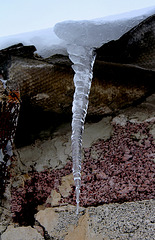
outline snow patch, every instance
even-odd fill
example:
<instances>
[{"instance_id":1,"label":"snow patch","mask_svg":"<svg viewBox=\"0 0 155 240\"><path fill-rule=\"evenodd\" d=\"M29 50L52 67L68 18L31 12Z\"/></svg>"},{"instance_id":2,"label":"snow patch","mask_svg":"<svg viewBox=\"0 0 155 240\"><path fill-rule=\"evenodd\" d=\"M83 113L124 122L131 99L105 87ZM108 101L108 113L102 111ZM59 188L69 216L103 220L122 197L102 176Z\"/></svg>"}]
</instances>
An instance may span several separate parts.
<instances>
[{"instance_id":1,"label":"snow patch","mask_svg":"<svg viewBox=\"0 0 155 240\"><path fill-rule=\"evenodd\" d=\"M155 14L155 7L151 8L149 8L133 11L131 12L118 15L115 15L103 18L91 20L79 21L66 21L58 23L55 25L54 30L56 34L59 38L64 40L70 44L75 44L83 46L95 47L99 47L105 43L106 43L112 40L116 40L132 28L148 17L154 14Z\"/></svg>"},{"instance_id":2,"label":"snow patch","mask_svg":"<svg viewBox=\"0 0 155 240\"><path fill-rule=\"evenodd\" d=\"M67 47L66 42L84 46L100 47L103 44L109 41L118 39L120 37L125 33L142 21L151 15L155 14L155 7L146 8L122 14L109 16L102 18L90 20L76 21L67 21L61 22L56 24L54 28L50 28L36 31L3 37L0 38L0 49L6 48L10 46L15 44L22 43L27 46L28 45L35 45L38 54L45 58L51 56L55 54L62 54L67 55Z\"/></svg>"}]
</instances>

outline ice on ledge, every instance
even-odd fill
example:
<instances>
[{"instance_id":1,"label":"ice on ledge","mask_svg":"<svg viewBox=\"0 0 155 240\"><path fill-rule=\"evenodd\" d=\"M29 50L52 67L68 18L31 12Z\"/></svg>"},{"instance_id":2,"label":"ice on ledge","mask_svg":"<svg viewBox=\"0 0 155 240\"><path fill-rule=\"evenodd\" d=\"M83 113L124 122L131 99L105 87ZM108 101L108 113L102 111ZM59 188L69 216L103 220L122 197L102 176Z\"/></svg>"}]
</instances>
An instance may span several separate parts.
<instances>
[{"instance_id":1,"label":"ice on ledge","mask_svg":"<svg viewBox=\"0 0 155 240\"><path fill-rule=\"evenodd\" d=\"M146 8L139 10L137 10L123 14L110 16L98 19L91 20L75 21L67 21L61 22L56 24L54 28L36 31L15 35L3 37L0 38L0 49L2 49L21 42L25 45L35 45L37 49L37 53L43 57L48 57L57 53L63 54L67 55L66 46L66 42L82 45L88 46L99 47L103 44L109 41L118 39L120 37L126 32L139 23L151 15L155 14L155 6L153 7Z\"/></svg>"},{"instance_id":2,"label":"ice on ledge","mask_svg":"<svg viewBox=\"0 0 155 240\"><path fill-rule=\"evenodd\" d=\"M149 14L142 10L131 12L131 13L108 17L96 20L86 21L67 21L55 24L54 30L57 36L62 40L66 41L67 50L70 59L73 63L72 67L75 73L74 78L75 91L73 99L72 114L73 112L72 123L72 134L71 138L72 142L72 149L73 173L75 185L76 201L77 205L76 212L78 215L79 211L79 202L81 182L81 172L82 134L83 134L85 118L87 113L89 97L93 73L93 66L95 59L94 48L99 47L105 43L111 40L115 40L121 37L125 33L138 24L148 16L153 14L154 11L149 9Z\"/></svg>"},{"instance_id":3,"label":"ice on ledge","mask_svg":"<svg viewBox=\"0 0 155 240\"><path fill-rule=\"evenodd\" d=\"M19 34L15 35L12 35L0 38L0 49L3 49L15 44L21 43L26 46L30 45L34 45L36 47L37 51L38 54L43 57L48 57L58 53L59 54L67 55L66 47L64 41L57 37L53 30L53 28L49 28L47 29L40 30L24 33Z\"/></svg>"},{"instance_id":4,"label":"ice on ledge","mask_svg":"<svg viewBox=\"0 0 155 240\"><path fill-rule=\"evenodd\" d=\"M99 19L80 21L66 21L58 23L55 25L54 30L56 34L59 38L64 40L70 44L74 44L82 46L93 47L99 47L105 43L109 42L109 41L118 39L119 38L128 31L135 26L148 17L154 14L155 14L155 7L150 7L152 8L147 8L130 12L117 15L110 16Z\"/></svg>"}]
</instances>

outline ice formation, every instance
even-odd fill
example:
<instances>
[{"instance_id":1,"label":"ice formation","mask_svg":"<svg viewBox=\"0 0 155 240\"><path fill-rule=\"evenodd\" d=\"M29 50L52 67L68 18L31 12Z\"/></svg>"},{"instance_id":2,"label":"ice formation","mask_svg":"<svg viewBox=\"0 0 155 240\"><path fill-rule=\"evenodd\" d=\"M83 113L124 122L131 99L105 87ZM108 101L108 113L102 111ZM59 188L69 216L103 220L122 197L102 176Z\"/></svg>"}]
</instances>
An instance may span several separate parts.
<instances>
[{"instance_id":1,"label":"ice formation","mask_svg":"<svg viewBox=\"0 0 155 240\"><path fill-rule=\"evenodd\" d=\"M93 49L81 46L77 46L73 44L68 47L68 51L70 59L71 59L74 64L73 67L74 72L75 70L74 80L75 90L73 103L72 110L73 115L72 120L72 134L71 138L72 142L72 151L73 169L73 173L76 190L77 213L78 215L79 207L79 200L81 181L81 157L82 139L82 135L84 127L84 124L88 106L88 101L91 84L93 73L93 66L95 58L95 55Z\"/></svg>"},{"instance_id":2,"label":"ice formation","mask_svg":"<svg viewBox=\"0 0 155 240\"><path fill-rule=\"evenodd\" d=\"M72 67L75 73L74 78L75 91L73 101L72 114L73 112L72 123L72 151L73 169L73 173L76 191L76 198L77 208L76 212L78 215L79 209L79 200L81 180L81 160L82 138L83 129L88 106L88 102L89 94L91 86L91 82L93 74L93 66L95 59L94 48L99 47L105 43L111 40L115 40L122 36L125 33L138 24L148 16L148 13L146 14L142 11L135 12L128 14L122 14L117 16L109 17L96 21L67 21L56 24L54 30L58 37L66 42L67 50L69 57L73 63ZM153 14L154 10L153 12L151 8L149 15Z\"/></svg>"},{"instance_id":3,"label":"ice formation","mask_svg":"<svg viewBox=\"0 0 155 240\"><path fill-rule=\"evenodd\" d=\"M3 49L15 44L22 43L24 46L33 45L36 47L37 51L38 54L44 58L49 57L55 54L62 54L66 55L67 54L66 47L64 43L64 41L57 37L53 30L53 28L49 29L47 29L39 30L31 32L23 33L20 34L3 37L0 38L0 49Z\"/></svg>"},{"instance_id":4,"label":"ice formation","mask_svg":"<svg viewBox=\"0 0 155 240\"><path fill-rule=\"evenodd\" d=\"M0 49L2 49L18 43L23 43L23 45L34 45L37 49L37 53L43 57L49 57L54 54L67 54L66 47L67 49L66 42L72 43L83 46L83 44L86 46L99 47L103 44L111 40L118 39L123 34L129 30L143 20L149 16L155 13L155 7L151 7L122 14L105 17L99 19L80 21L67 21L56 24L55 28L44 29L36 31L3 37L0 38Z\"/></svg>"},{"instance_id":5,"label":"ice formation","mask_svg":"<svg viewBox=\"0 0 155 240\"><path fill-rule=\"evenodd\" d=\"M93 65L95 58L94 49L112 40L116 40L132 28L151 15L155 14L155 6L118 15L106 17L99 19L80 21L67 21L56 24L54 29L48 29L10 36L0 38L0 49L8 47L11 45L21 42L25 45L29 45L33 44L37 49L37 53L43 57L48 57L54 54L60 53L63 54L68 54L73 64L73 68L75 72L74 81L75 85L75 89L72 112L73 110L72 129L72 143L73 165L73 171L76 188L77 212L78 214L80 188L81 172L81 158L82 136L86 114L87 113L88 101L91 84L93 69Z\"/></svg>"}]
</instances>

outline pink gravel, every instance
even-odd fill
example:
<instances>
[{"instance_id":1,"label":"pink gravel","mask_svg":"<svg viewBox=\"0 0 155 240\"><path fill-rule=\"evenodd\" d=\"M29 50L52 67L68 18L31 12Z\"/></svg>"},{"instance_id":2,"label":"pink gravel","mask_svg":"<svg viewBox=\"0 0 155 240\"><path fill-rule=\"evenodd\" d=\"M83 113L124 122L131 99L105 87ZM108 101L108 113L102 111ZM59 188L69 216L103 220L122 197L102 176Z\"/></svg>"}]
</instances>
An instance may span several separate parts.
<instances>
[{"instance_id":1,"label":"pink gravel","mask_svg":"<svg viewBox=\"0 0 155 240\"><path fill-rule=\"evenodd\" d=\"M150 128L155 122L151 122L139 123L133 123L129 122L123 127L119 125L113 125L113 133L110 139L105 141L103 140L98 140L90 149L84 149L84 160L82 164L82 178L81 185L80 206L95 206L106 203L122 203L128 201L136 201L155 198L155 142L152 135L149 132ZM56 189L58 192L58 187L61 183L61 177L71 173L72 163L68 162L64 168L60 170L45 171L40 173L37 172L29 173L32 179L25 182L24 188L12 188L12 211L15 221L22 222L26 221L26 212L30 212L32 208L36 209L37 205L45 202L52 189ZM69 196L61 200L61 203L66 203L75 204L75 197L74 186Z\"/></svg>"}]
</instances>

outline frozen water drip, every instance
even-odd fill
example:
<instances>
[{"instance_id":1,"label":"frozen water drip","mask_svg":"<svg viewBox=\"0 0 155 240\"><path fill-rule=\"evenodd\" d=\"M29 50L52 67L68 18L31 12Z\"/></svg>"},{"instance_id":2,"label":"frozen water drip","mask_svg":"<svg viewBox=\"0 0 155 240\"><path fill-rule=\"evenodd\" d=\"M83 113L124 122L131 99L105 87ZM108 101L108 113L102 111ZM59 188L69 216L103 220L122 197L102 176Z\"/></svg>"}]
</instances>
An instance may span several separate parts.
<instances>
[{"instance_id":1,"label":"frozen water drip","mask_svg":"<svg viewBox=\"0 0 155 240\"><path fill-rule=\"evenodd\" d=\"M68 48L69 57L73 63L72 67L75 73L74 78L75 91L73 99L72 112L73 113L72 120L72 134L71 138L72 142L72 151L73 169L73 173L75 185L75 189L76 197L77 208L76 212L78 215L79 209L79 205L80 199L79 201L81 182L81 164L82 134L83 134L85 118L87 113L90 89L93 75L93 66L95 59L95 54L93 49L88 47L74 45L70 45Z\"/></svg>"},{"instance_id":2,"label":"frozen water drip","mask_svg":"<svg viewBox=\"0 0 155 240\"><path fill-rule=\"evenodd\" d=\"M155 8L151 8L133 11L128 13L105 17L100 19L93 20L73 21L66 21L58 23L54 26L54 31L59 38L63 40L70 58L73 63L72 67L75 73L74 78L75 91L73 101L72 111L73 115L72 122L72 134L71 138L72 142L73 175L74 176L77 207L77 215L79 211L79 201L81 181L81 158L82 138L82 134L84 129L84 125L85 119L87 113L89 93L90 91L93 74L93 66L95 58L94 48L99 48L104 44L112 40L117 40L124 34L131 29L155 12Z\"/></svg>"}]
</instances>

